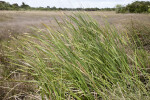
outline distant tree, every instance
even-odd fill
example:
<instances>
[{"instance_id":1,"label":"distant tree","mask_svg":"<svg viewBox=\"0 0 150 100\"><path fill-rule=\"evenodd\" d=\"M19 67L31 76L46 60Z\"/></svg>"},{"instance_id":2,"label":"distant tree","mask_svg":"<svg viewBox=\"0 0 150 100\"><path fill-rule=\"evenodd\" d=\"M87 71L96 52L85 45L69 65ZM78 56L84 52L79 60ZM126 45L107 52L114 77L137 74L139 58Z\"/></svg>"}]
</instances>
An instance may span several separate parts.
<instances>
[{"instance_id":1,"label":"distant tree","mask_svg":"<svg viewBox=\"0 0 150 100\"><path fill-rule=\"evenodd\" d=\"M5 2L4 1L0 1L0 10L4 10L4 6Z\"/></svg>"},{"instance_id":2,"label":"distant tree","mask_svg":"<svg viewBox=\"0 0 150 100\"><path fill-rule=\"evenodd\" d=\"M57 8L55 6L50 9L54 10L57 10Z\"/></svg>"},{"instance_id":3,"label":"distant tree","mask_svg":"<svg viewBox=\"0 0 150 100\"><path fill-rule=\"evenodd\" d=\"M83 10L83 8L76 8L76 10Z\"/></svg>"},{"instance_id":4,"label":"distant tree","mask_svg":"<svg viewBox=\"0 0 150 100\"><path fill-rule=\"evenodd\" d=\"M86 8L83 10L88 11L97 11L101 9L97 8Z\"/></svg>"},{"instance_id":5,"label":"distant tree","mask_svg":"<svg viewBox=\"0 0 150 100\"><path fill-rule=\"evenodd\" d=\"M116 8L116 12L119 13L123 13L127 12L134 13L142 13L149 12L150 1L136 1L132 3L127 5L128 6L124 7L121 5L117 5Z\"/></svg>"},{"instance_id":6,"label":"distant tree","mask_svg":"<svg viewBox=\"0 0 150 100\"><path fill-rule=\"evenodd\" d=\"M9 3L2 1L0 1L0 10L9 10L11 6Z\"/></svg>"},{"instance_id":7,"label":"distant tree","mask_svg":"<svg viewBox=\"0 0 150 100\"><path fill-rule=\"evenodd\" d=\"M23 2L22 3L21 8L28 9L31 7Z\"/></svg>"},{"instance_id":8,"label":"distant tree","mask_svg":"<svg viewBox=\"0 0 150 100\"><path fill-rule=\"evenodd\" d=\"M126 7L129 11L129 12L133 13L137 13L148 12L149 6L150 6L150 2L148 1L136 1L132 3L127 5Z\"/></svg>"},{"instance_id":9,"label":"distant tree","mask_svg":"<svg viewBox=\"0 0 150 100\"><path fill-rule=\"evenodd\" d=\"M63 8L58 8L58 10L63 10Z\"/></svg>"},{"instance_id":10,"label":"distant tree","mask_svg":"<svg viewBox=\"0 0 150 100\"><path fill-rule=\"evenodd\" d=\"M12 4L12 9L15 10L19 10L19 5L17 3L13 3L15 4Z\"/></svg>"},{"instance_id":11,"label":"distant tree","mask_svg":"<svg viewBox=\"0 0 150 100\"><path fill-rule=\"evenodd\" d=\"M126 11L124 6L119 4L117 5L116 6L116 12L119 13L125 13Z\"/></svg>"},{"instance_id":12,"label":"distant tree","mask_svg":"<svg viewBox=\"0 0 150 100\"><path fill-rule=\"evenodd\" d=\"M47 6L48 9L50 9L50 6Z\"/></svg>"}]
</instances>

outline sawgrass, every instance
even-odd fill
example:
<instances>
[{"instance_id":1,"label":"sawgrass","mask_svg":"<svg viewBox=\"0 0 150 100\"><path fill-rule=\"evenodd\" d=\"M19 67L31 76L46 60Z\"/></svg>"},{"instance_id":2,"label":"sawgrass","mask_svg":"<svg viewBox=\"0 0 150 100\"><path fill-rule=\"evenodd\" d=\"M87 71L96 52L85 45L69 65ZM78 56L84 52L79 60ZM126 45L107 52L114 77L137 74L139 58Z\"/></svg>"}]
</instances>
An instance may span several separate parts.
<instances>
[{"instance_id":1,"label":"sawgrass","mask_svg":"<svg viewBox=\"0 0 150 100\"><path fill-rule=\"evenodd\" d=\"M7 56L10 60L10 63L18 67L17 71L18 70L31 74L35 81L29 81L29 82L34 82L38 84L40 93L42 99L57 100L116 100L146 100L150 99L149 87L150 81L149 82L150 77L147 71L147 66L139 54L143 54L144 55L148 54L144 49L140 48L136 48L136 42L132 42L130 38L127 34L118 33L116 28L110 26L106 23L105 27L99 26L96 21L89 16L84 14L76 14L72 16L70 16L65 20L64 20L63 24L58 22L59 28L58 30L52 28L44 24L46 30L35 29L34 34L29 34L27 33L22 36L18 36L17 39L14 39L12 45L8 49ZM130 48L131 44L133 48ZM130 54L127 52L131 52Z\"/></svg>"}]
</instances>

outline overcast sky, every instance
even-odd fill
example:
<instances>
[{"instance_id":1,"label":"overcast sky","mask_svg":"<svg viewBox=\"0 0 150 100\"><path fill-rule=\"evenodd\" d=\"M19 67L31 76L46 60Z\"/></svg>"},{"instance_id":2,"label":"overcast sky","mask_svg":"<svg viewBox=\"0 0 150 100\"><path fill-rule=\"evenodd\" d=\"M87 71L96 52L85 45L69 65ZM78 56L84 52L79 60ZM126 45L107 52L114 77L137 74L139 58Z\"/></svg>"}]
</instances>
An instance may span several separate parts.
<instances>
[{"instance_id":1,"label":"overcast sky","mask_svg":"<svg viewBox=\"0 0 150 100\"><path fill-rule=\"evenodd\" d=\"M45 7L49 6L51 7L56 6L54 7L70 8L76 8L80 7L85 8L89 7L87 8L93 7L104 8L108 7L112 8L110 7L115 7L115 5L120 4L125 5L129 3L132 3L134 1L150 1L150 0L0 0L1 1L5 1L10 3L10 4L14 3L18 3L19 5L23 4L21 3L24 2L32 7Z\"/></svg>"}]
</instances>

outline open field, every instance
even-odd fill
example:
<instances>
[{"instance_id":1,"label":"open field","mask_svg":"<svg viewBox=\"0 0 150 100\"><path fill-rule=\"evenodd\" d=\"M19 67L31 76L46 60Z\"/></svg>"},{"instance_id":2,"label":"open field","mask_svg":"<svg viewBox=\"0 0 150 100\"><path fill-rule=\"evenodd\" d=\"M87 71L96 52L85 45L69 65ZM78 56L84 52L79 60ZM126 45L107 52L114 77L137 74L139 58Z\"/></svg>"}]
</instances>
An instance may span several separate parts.
<instances>
[{"instance_id":1,"label":"open field","mask_svg":"<svg viewBox=\"0 0 150 100\"><path fill-rule=\"evenodd\" d=\"M64 11L66 12L62 11L0 11L0 39L3 39L9 37L10 33L15 34L19 34L29 32L31 32L31 27L38 27L43 28L42 23L49 25L53 27L57 27L57 26L56 22L54 18L61 21L61 18L64 18L65 15L73 15L71 14L76 13L78 12ZM97 20L97 21L100 25L104 25L105 20L106 21L110 24L112 24L119 28L124 28L131 20L135 20L139 21L143 23L150 23L150 15L146 14L117 14L114 12L104 12L95 11L91 12L85 12L87 13L95 19Z\"/></svg>"},{"instance_id":2,"label":"open field","mask_svg":"<svg viewBox=\"0 0 150 100\"><path fill-rule=\"evenodd\" d=\"M150 100L150 25L150 14L117 14L114 12L106 12L95 11L87 12L55 11L0 11L0 100L73 100ZM88 17L85 12L93 18ZM36 30L31 29L33 26ZM68 20L62 20L66 18Z\"/></svg>"}]
</instances>

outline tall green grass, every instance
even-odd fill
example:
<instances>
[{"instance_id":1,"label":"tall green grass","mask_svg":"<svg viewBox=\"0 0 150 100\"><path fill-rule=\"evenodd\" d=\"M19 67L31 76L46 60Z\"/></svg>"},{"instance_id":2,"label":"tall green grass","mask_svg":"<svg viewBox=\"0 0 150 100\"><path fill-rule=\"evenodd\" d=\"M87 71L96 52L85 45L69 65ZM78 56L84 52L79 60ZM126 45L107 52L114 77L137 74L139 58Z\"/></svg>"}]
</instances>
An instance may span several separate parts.
<instances>
[{"instance_id":1,"label":"tall green grass","mask_svg":"<svg viewBox=\"0 0 150 100\"><path fill-rule=\"evenodd\" d=\"M35 29L35 34L24 34L24 36L20 36L14 40L12 48L9 48L9 52L6 53L11 62L9 63L16 65L20 71L26 72L32 75L32 76L39 87L40 92L39 92L43 100L47 98L47 99L52 100L143 100L150 99L150 94L149 90L150 86L150 78L149 74L146 69L148 68L140 57L138 52L145 54L143 49L138 49L134 43L130 41L129 36L125 34L118 33L116 29L112 27L107 24L103 27L99 26L96 21L89 16L80 14L75 14L74 16L70 16L65 20L64 20L63 24L58 22L59 28L58 30L45 25L46 31L43 31L39 29ZM131 48L131 45L136 48Z\"/></svg>"}]
</instances>

